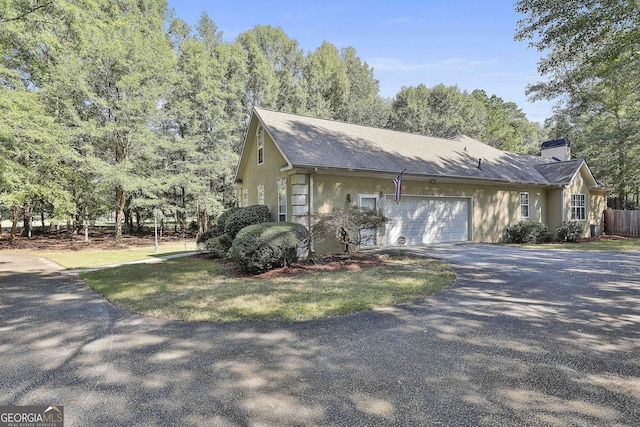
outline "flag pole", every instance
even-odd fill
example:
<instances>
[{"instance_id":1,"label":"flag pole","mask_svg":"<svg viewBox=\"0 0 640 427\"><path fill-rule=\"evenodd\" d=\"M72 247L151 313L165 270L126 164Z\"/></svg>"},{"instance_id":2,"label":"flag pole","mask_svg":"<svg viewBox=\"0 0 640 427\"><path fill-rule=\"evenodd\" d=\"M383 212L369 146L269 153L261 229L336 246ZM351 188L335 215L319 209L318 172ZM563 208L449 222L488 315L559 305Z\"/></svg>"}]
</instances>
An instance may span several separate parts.
<instances>
[{"instance_id":1,"label":"flag pole","mask_svg":"<svg viewBox=\"0 0 640 427\"><path fill-rule=\"evenodd\" d=\"M402 189L402 176L405 171L406 171L406 167L397 177L393 179L393 182L395 186L395 200L398 205L400 204L401 195Z\"/></svg>"}]
</instances>

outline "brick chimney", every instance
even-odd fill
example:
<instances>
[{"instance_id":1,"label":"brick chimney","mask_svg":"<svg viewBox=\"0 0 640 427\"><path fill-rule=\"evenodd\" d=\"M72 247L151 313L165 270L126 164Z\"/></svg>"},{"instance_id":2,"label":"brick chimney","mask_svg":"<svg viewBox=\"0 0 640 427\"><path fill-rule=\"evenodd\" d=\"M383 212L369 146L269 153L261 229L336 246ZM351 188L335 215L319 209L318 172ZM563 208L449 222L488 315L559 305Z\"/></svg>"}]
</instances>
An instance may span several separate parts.
<instances>
[{"instance_id":1,"label":"brick chimney","mask_svg":"<svg viewBox=\"0 0 640 427\"><path fill-rule=\"evenodd\" d=\"M553 159L557 161L566 161L571 160L570 143L565 138L543 142L541 149L541 157L546 158Z\"/></svg>"}]
</instances>

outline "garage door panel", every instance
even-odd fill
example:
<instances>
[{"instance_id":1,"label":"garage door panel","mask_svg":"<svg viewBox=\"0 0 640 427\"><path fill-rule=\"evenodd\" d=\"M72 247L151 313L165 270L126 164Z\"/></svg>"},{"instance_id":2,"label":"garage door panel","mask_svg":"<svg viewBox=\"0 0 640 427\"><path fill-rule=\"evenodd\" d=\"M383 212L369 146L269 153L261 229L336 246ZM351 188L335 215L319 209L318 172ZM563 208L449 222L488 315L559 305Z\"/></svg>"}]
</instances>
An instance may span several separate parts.
<instances>
[{"instance_id":1,"label":"garage door panel","mask_svg":"<svg viewBox=\"0 0 640 427\"><path fill-rule=\"evenodd\" d=\"M425 197L404 197L399 206L388 199L386 214L391 220L386 229L387 239L387 245L395 245L399 236L406 237L406 245L413 245L446 242L465 241L469 239L469 199Z\"/></svg>"}]
</instances>

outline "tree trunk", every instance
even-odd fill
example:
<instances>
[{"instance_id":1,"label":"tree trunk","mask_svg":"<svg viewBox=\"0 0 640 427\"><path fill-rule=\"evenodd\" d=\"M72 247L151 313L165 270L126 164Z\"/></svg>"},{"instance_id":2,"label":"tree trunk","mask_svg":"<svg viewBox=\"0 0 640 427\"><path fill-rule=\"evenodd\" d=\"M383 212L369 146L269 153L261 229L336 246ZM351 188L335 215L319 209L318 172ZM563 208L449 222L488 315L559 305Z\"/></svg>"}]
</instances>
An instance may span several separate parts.
<instances>
[{"instance_id":1,"label":"tree trunk","mask_svg":"<svg viewBox=\"0 0 640 427\"><path fill-rule=\"evenodd\" d=\"M11 209L12 219L12 224L10 233L9 238L9 244L12 246L16 245L15 244L15 238L17 230L18 214L17 206L13 205Z\"/></svg>"},{"instance_id":2,"label":"tree trunk","mask_svg":"<svg viewBox=\"0 0 640 427\"><path fill-rule=\"evenodd\" d=\"M208 229L208 218L207 211L205 210L198 209L197 214L197 237L198 237Z\"/></svg>"},{"instance_id":3,"label":"tree trunk","mask_svg":"<svg viewBox=\"0 0 640 427\"><path fill-rule=\"evenodd\" d=\"M75 221L74 223L73 219L68 219L67 222L67 236L68 240L73 240L73 235L75 231Z\"/></svg>"},{"instance_id":4,"label":"tree trunk","mask_svg":"<svg viewBox=\"0 0 640 427\"><path fill-rule=\"evenodd\" d=\"M45 218L44 209L42 209L40 213L41 215L41 230L44 234L45 228Z\"/></svg>"},{"instance_id":5,"label":"tree trunk","mask_svg":"<svg viewBox=\"0 0 640 427\"><path fill-rule=\"evenodd\" d=\"M135 211L136 225L136 233L141 233L143 229L144 225L142 221L141 214L142 213L138 210Z\"/></svg>"},{"instance_id":6,"label":"tree trunk","mask_svg":"<svg viewBox=\"0 0 640 427\"><path fill-rule=\"evenodd\" d=\"M89 224L87 212L87 208L85 205L83 208L83 219L84 237L84 241L87 242L89 241L89 234L88 232L89 228Z\"/></svg>"},{"instance_id":7,"label":"tree trunk","mask_svg":"<svg viewBox=\"0 0 640 427\"><path fill-rule=\"evenodd\" d=\"M25 202L23 212L23 222L24 226L22 234L23 237L32 238L32 215L31 208L30 204Z\"/></svg>"},{"instance_id":8,"label":"tree trunk","mask_svg":"<svg viewBox=\"0 0 640 427\"><path fill-rule=\"evenodd\" d=\"M185 188L181 186L181 202L182 208L180 216L180 230L182 234L184 234L186 230L186 207Z\"/></svg>"},{"instance_id":9,"label":"tree trunk","mask_svg":"<svg viewBox=\"0 0 640 427\"><path fill-rule=\"evenodd\" d=\"M116 188L116 207L115 230L115 242L121 242L123 237L122 230L122 226L124 214L124 209L126 194L125 190L119 185Z\"/></svg>"}]
</instances>

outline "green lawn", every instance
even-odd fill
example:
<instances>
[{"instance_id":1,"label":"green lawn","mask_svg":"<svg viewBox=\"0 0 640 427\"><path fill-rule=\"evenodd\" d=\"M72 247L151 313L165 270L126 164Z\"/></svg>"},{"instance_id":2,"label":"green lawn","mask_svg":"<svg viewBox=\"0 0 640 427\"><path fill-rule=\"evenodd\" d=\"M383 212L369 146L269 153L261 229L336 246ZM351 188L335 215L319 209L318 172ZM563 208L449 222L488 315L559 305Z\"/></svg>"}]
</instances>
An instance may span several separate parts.
<instances>
[{"instance_id":1,"label":"green lawn","mask_svg":"<svg viewBox=\"0 0 640 427\"><path fill-rule=\"evenodd\" d=\"M617 240L608 240L608 239L588 241L577 243L554 243L530 245L522 245L523 247L543 249L555 249L581 251L607 251L611 252L630 251L635 251L640 250L640 239L636 238L622 238Z\"/></svg>"},{"instance_id":2,"label":"green lawn","mask_svg":"<svg viewBox=\"0 0 640 427\"><path fill-rule=\"evenodd\" d=\"M156 264L134 265L85 273L80 276L88 285L116 305L128 311L148 316L188 321L301 321L335 316L410 302L439 291L453 283L455 275L441 261L404 257L391 257L384 265L354 270L327 272L315 272L291 277L270 279L228 276L220 264L213 260L187 257Z\"/></svg>"},{"instance_id":3,"label":"green lawn","mask_svg":"<svg viewBox=\"0 0 640 427\"><path fill-rule=\"evenodd\" d=\"M195 240L188 241L176 242L164 243L160 244L158 253L154 253L155 247L152 246L125 249L105 250L82 250L74 251L50 250L34 251L18 250L9 252L25 253L46 258L68 269L88 268L142 260L157 257L163 255L169 255L182 252L195 250Z\"/></svg>"}]
</instances>

